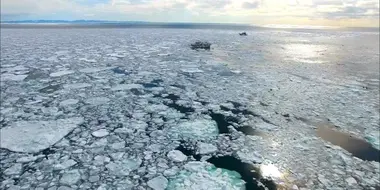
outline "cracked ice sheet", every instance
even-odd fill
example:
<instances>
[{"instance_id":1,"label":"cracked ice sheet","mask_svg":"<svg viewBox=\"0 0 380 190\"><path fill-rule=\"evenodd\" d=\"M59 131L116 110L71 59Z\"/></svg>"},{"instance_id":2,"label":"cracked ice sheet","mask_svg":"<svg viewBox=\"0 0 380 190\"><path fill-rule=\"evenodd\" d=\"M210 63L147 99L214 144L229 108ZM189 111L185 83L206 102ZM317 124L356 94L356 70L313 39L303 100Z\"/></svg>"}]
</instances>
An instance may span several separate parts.
<instances>
[{"instance_id":1,"label":"cracked ice sheet","mask_svg":"<svg viewBox=\"0 0 380 190\"><path fill-rule=\"evenodd\" d=\"M289 170L289 181L307 189L331 189L335 188L358 189L369 189L377 187L378 164L357 159L338 147L331 146L315 136L314 127L295 119L301 117L313 120L328 118L343 130L360 137L364 135L372 136L378 132L378 71L378 45L372 43L378 41L378 33L373 40L365 41L373 34L367 34L312 31L301 32L263 31L252 31L252 37L242 39L235 31L213 30L140 29L132 30L105 29L101 30L46 30L32 29L27 31L2 29L1 62L8 63L4 67L33 68L48 73L64 70L85 71L63 77L50 77L35 81L2 80L2 109L6 114L0 115L1 129L21 121L52 121L58 118L82 115L86 122L51 148L56 151L48 155L48 159L31 161L30 165L38 168L38 172L26 172L18 177L18 185L14 185L14 176L6 176L1 188L50 188L50 183L58 182L63 174L51 176L50 163L63 163L71 157L79 163L73 167L65 170L73 170L77 180L82 175L75 185L79 189L98 188L98 182L103 189L130 187L135 188L149 188L138 179L155 179L167 170L172 174L183 169L182 165L173 163L165 155L179 145L171 135L180 133L177 127L186 122L203 119L212 121L207 112L211 110L220 111L220 105L232 101L242 104L277 126L274 130L261 124L262 118L241 114L241 122L252 124L253 128L263 130L269 138L246 136L239 132L231 132L231 137L217 134L216 130L208 136L199 134L194 128L186 126L183 135L189 141L193 140L191 133L196 133L196 140L216 145L218 155L240 155L242 159L250 156L247 152L255 152L261 159L270 160L281 172ZM143 164L121 179L116 177L117 173L101 170L108 164L121 164L132 155L144 159ZM145 88L111 91L112 87L125 84L142 84L161 78L163 91L155 92ZM57 84L87 83L94 87L59 91L53 94L43 94L36 91L46 86ZM193 113L184 114L168 106L151 107L151 105L168 105L172 102L167 94L176 94L179 98L178 102L185 102L194 109ZM188 45L199 38L199 32L205 40L212 42L215 49L209 52L188 50ZM18 171L20 167L14 167L15 157L28 156L2 150L0 156L5 169ZM309 57L319 56L325 63L297 63L286 58L290 55L299 60L315 60ZM93 137L90 133L105 127L111 134L99 139ZM128 70L129 75L119 76L106 68L120 68ZM288 44L296 44L289 47L307 47L308 51L302 55L289 48ZM107 54L118 53L129 56L116 60L107 59ZM25 69L8 71L14 75L24 75ZM94 59L96 63L80 61L83 57ZM100 155L104 155L104 162L94 161ZM78 101L74 106L57 106ZM66 55L57 55L56 51L68 51ZM222 113L227 116L240 117L229 113ZM364 41L355 41L353 35ZM365 64L358 66L361 60L365 60ZM51 188L65 189L58 185ZM303 43L320 44L316 45L304 45ZM375 143L377 139L367 138ZM320 47L330 47L328 51ZM41 57L51 58L45 61ZM45 97L39 101L38 96Z\"/></svg>"},{"instance_id":2,"label":"cracked ice sheet","mask_svg":"<svg viewBox=\"0 0 380 190\"><path fill-rule=\"evenodd\" d=\"M20 121L15 123L8 127L0 129L1 141L0 147L8 149L12 151L20 152L33 153L38 152L42 150L47 148L56 143L60 140L67 134L83 122L83 118L76 117L74 118L62 119L51 121Z\"/></svg>"}]
</instances>

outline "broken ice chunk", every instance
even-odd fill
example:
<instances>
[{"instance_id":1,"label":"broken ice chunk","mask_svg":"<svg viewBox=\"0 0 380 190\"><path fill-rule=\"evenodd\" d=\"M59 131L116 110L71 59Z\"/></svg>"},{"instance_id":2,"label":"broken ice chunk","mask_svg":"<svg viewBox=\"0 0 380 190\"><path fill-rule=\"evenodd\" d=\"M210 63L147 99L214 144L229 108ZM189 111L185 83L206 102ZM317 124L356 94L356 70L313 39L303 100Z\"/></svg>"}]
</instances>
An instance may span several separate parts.
<instances>
[{"instance_id":1,"label":"broken ice chunk","mask_svg":"<svg viewBox=\"0 0 380 190\"><path fill-rule=\"evenodd\" d=\"M6 74L1 74L1 81L21 81L25 79L28 75L17 75L5 73Z\"/></svg>"},{"instance_id":2,"label":"broken ice chunk","mask_svg":"<svg viewBox=\"0 0 380 190\"><path fill-rule=\"evenodd\" d=\"M187 160L187 156L182 153L181 151L177 150L173 150L171 151L167 154L168 158L175 162L182 162Z\"/></svg>"},{"instance_id":3,"label":"broken ice chunk","mask_svg":"<svg viewBox=\"0 0 380 190\"><path fill-rule=\"evenodd\" d=\"M61 106L66 107L64 106L74 105L78 103L80 101L76 99L68 99L66 100L65 100L61 102L60 103Z\"/></svg>"},{"instance_id":4,"label":"broken ice chunk","mask_svg":"<svg viewBox=\"0 0 380 190\"><path fill-rule=\"evenodd\" d=\"M95 105L99 105L104 104L110 101L110 99L106 97L92 97L94 98L90 98L85 101L88 104Z\"/></svg>"},{"instance_id":5,"label":"broken ice chunk","mask_svg":"<svg viewBox=\"0 0 380 190\"><path fill-rule=\"evenodd\" d=\"M56 72L50 74L51 77L58 77L74 73L74 71L68 70L65 70Z\"/></svg>"},{"instance_id":6,"label":"broken ice chunk","mask_svg":"<svg viewBox=\"0 0 380 190\"><path fill-rule=\"evenodd\" d=\"M171 136L176 137L180 137L186 139L199 139L197 140L206 139L204 140L211 139L217 137L219 131L216 122L212 120L203 119L199 119L199 120L188 121L181 123L177 126L173 127L169 130Z\"/></svg>"},{"instance_id":7,"label":"broken ice chunk","mask_svg":"<svg viewBox=\"0 0 380 190\"><path fill-rule=\"evenodd\" d=\"M122 84L115 86L111 88L112 91L127 90L135 89L139 89L143 88L143 86L139 84Z\"/></svg>"},{"instance_id":8,"label":"broken ice chunk","mask_svg":"<svg viewBox=\"0 0 380 190\"><path fill-rule=\"evenodd\" d=\"M47 148L56 143L80 124L83 122L83 118L79 117L73 117L75 118L62 119L46 121L19 121L12 124L9 127L5 127L0 130L0 147L13 151L20 152L35 153Z\"/></svg>"},{"instance_id":9,"label":"broken ice chunk","mask_svg":"<svg viewBox=\"0 0 380 190\"><path fill-rule=\"evenodd\" d=\"M165 190L168 184L168 180L163 176L159 175L161 176L158 176L152 179L147 182L148 186L154 190Z\"/></svg>"},{"instance_id":10,"label":"broken ice chunk","mask_svg":"<svg viewBox=\"0 0 380 190\"><path fill-rule=\"evenodd\" d=\"M198 153L201 154L210 154L216 152L218 150L217 147L211 144L203 143L204 142L199 142L198 145Z\"/></svg>"},{"instance_id":11,"label":"broken ice chunk","mask_svg":"<svg viewBox=\"0 0 380 190\"><path fill-rule=\"evenodd\" d=\"M184 190L206 190L215 189L228 190L240 190L245 189L245 182L241 178L240 174L234 171L218 168L211 164L206 162L200 162L192 161L184 166L185 170L180 171L176 176L170 178L167 188L167 190L175 190L179 189Z\"/></svg>"}]
</instances>

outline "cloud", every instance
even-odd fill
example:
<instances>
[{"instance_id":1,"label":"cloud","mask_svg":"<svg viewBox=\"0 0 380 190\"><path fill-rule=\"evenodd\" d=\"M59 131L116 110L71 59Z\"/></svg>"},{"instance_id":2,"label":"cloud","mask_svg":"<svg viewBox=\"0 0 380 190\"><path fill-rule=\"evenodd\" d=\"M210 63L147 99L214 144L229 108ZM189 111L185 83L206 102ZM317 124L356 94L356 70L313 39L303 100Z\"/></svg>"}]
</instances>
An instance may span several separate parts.
<instances>
[{"instance_id":1,"label":"cloud","mask_svg":"<svg viewBox=\"0 0 380 190\"><path fill-rule=\"evenodd\" d=\"M379 16L379 0L273 0L38 0L1 0L1 13L3 18L13 18L17 19L26 18L40 18L45 19L54 18L58 16L65 18L81 19L89 17L93 19L126 20L134 20L161 21L210 22L248 22L252 23L270 21L277 19L281 21L283 16L287 20L297 19L301 21L323 19L337 20L348 19L367 19L366 24L371 20L378 20Z\"/></svg>"},{"instance_id":2,"label":"cloud","mask_svg":"<svg viewBox=\"0 0 380 190\"><path fill-rule=\"evenodd\" d=\"M253 2L244 2L242 5L243 8L246 9L254 9L258 7L259 6L259 2L257 1Z\"/></svg>"}]
</instances>

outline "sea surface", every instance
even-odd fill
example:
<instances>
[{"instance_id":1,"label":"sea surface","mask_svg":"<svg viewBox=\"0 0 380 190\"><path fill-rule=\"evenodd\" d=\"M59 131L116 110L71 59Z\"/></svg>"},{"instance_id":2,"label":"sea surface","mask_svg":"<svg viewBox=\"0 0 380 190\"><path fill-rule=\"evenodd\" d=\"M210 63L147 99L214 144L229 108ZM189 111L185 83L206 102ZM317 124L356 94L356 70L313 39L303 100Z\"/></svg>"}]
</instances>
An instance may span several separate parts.
<instances>
[{"instance_id":1,"label":"sea surface","mask_svg":"<svg viewBox=\"0 0 380 190\"><path fill-rule=\"evenodd\" d=\"M325 189L374 189L379 187L379 114L379 29L328 28L315 29L287 28L268 28L244 25L157 23L95 23L79 24L75 23L19 24L1 24L0 135L1 189L71 188L76 189L245 189ZM189 45L198 41L211 43L211 50L192 50ZM246 32L248 36L240 36L239 32Z\"/></svg>"}]
</instances>

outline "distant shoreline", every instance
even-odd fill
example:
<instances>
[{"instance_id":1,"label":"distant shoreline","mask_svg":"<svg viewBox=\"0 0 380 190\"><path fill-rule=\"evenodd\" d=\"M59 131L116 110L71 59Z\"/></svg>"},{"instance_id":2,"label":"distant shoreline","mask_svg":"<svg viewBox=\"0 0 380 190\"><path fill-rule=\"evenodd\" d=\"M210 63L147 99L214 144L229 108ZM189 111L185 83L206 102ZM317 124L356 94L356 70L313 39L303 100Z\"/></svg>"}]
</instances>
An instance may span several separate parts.
<instances>
[{"instance_id":1,"label":"distant shoreline","mask_svg":"<svg viewBox=\"0 0 380 190\"><path fill-rule=\"evenodd\" d=\"M268 29L289 30L351 30L358 31L379 32L379 28L367 28L363 27L359 28L342 28L336 27L314 26L277 25L272 25L260 26L245 24L221 23L175 23L156 22L134 21L108 21L86 20L76 20L72 21L58 20L25 20L21 21L1 21L0 24L1 28L19 28L23 29L34 28L98 28L151 28L194 29L215 29L238 30L255 30L259 29L264 30Z\"/></svg>"}]
</instances>

